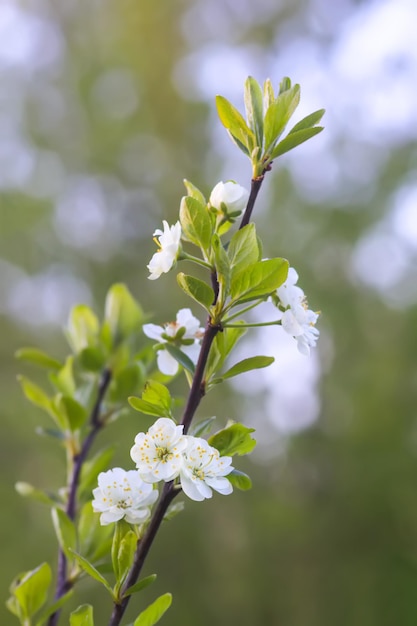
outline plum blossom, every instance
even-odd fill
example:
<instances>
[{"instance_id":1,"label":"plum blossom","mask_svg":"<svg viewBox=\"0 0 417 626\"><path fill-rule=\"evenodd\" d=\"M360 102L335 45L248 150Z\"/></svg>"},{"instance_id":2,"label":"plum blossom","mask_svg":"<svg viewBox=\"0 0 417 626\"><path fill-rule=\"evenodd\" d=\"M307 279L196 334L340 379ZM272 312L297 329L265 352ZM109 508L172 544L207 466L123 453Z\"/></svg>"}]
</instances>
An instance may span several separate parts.
<instances>
[{"instance_id":1,"label":"plum blossom","mask_svg":"<svg viewBox=\"0 0 417 626\"><path fill-rule=\"evenodd\" d=\"M135 463L140 477L147 483L154 483L162 480L167 481L172 480L179 475L183 460L182 454L187 445L187 438L183 434L183 425L177 426L174 421L168 418L159 418L150 428L146 433L138 433L135 439L135 443L130 452L131 457Z\"/></svg>"},{"instance_id":2,"label":"plum blossom","mask_svg":"<svg viewBox=\"0 0 417 626\"><path fill-rule=\"evenodd\" d=\"M219 211L223 212L222 204L226 205L228 212L242 211L246 206L249 196L248 190L233 181L228 181L224 184L221 180L213 189L209 199L210 205Z\"/></svg>"},{"instance_id":3,"label":"plum blossom","mask_svg":"<svg viewBox=\"0 0 417 626\"><path fill-rule=\"evenodd\" d=\"M175 321L167 323L163 326L152 324L144 324L143 331L147 337L154 339L161 343L171 343L179 348L190 358L193 363L196 363L199 355L200 347L200 340L204 333L204 329L200 327L200 321L194 316L189 308L185 308L178 311ZM157 356L157 362L159 370L164 374L172 376L176 374L178 370L178 363L170 353L162 346L158 349Z\"/></svg>"},{"instance_id":4,"label":"plum blossom","mask_svg":"<svg viewBox=\"0 0 417 626\"><path fill-rule=\"evenodd\" d=\"M197 501L201 501L207 498L211 498L213 489L221 494L226 495L232 493L233 489L232 484L225 476L233 470L231 457L221 457L218 450L209 445L207 441L201 438L187 436L188 444L182 454L183 458L183 462L180 470L180 480L183 491L190 499Z\"/></svg>"},{"instance_id":5,"label":"plum blossom","mask_svg":"<svg viewBox=\"0 0 417 626\"><path fill-rule=\"evenodd\" d=\"M94 512L101 513L100 520L101 525L107 525L118 521L124 518L130 524L141 524L150 517L150 508L158 496L158 492L149 484L144 483L136 470L126 471L117 467L100 473L98 477L98 487L93 490L94 499L92 503Z\"/></svg>"},{"instance_id":6,"label":"plum blossom","mask_svg":"<svg viewBox=\"0 0 417 626\"><path fill-rule=\"evenodd\" d=\"M153 237L159 248L157 252L152 257L147 267L150 272L149 280L154 280L159 278L162 273L167 273L173 266L177 259L181 249L180 241L182 232L180 223L178 221L174 226L169 226L168 222L163 219L163 231L160 229L155 230Z\"/></svg>"},{"instance_id":7,"label":"plum blossom","mask_svg":"<svg viewBox=\"0 0 417 626\"><path fill-rule=\"evenodd\" d=\"M311 347L315 347L319 336L319 331L315 326L319 314L309 309L306 297L303 290L296 284L298 281L298 275L294 268L290 267L286 281L277 290L277 296L279 300L279 307L283 312L281 323L285 331L296 339L299 352L305 356L309 356Z\"/></svg>"}]
</instances>

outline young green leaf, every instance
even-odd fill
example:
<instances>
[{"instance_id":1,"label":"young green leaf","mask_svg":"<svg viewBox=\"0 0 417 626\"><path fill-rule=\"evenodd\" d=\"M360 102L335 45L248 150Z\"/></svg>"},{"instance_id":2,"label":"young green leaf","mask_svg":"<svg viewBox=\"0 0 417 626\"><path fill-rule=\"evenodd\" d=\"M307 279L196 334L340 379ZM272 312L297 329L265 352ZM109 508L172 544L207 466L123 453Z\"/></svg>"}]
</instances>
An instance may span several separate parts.
<instances>
[{"instance_id":1,"label":"young green leaf","mask_svg":"<svg viewBox=\"0 0 417 626\"><path fill-rule=\"evenodd\" d=\"M24 394L29 401L33 404L44 410L49 414L55 416L52 407L52 401L44 391L34 383L27 378L23 376L18 376L18 380L21 385Z\"/></svg>"},{"instance_id":2,"label":"young green leaf","mask_svg":"<svg viewBox=\"0 0 417 626\"><path fill-rule=\"evenodd\" d=\"M234 469L231 473L227 475L227 479L230 481L233 486L240 490L245 491L251 489L252 485L252 482L249 476L244 473Z\"/></svg>"},{"instance_id":3,"label":"young green leaf","mask_svg":"<svg viewBox=\"0 0 417 626\"><path fill-rule=\"evenodd\" d=\"M261 148L263 144L263 97L261 88L258 83L253 77L249 76L245 81L244 99L247 119L250 128L255 133L256 141L256 145Z\"/></svg>"},{"instance_id":4,"label":"young green leaf","mask_svg":"<svg viewBox=\"0 0 417 626\"><path fill-rule=\"evenodd\" d=\"M208 440L210 445L217 449L222 456L244 455L250 453L256 445L256 441L250 435L255 429L249 428L239 423L235 423L216 433Z\"/></svg>"},{"instance_id":5,"label":"young green leaf","mask_svg":"<svg viewBox=\"0 0 417 626\"><path fill-rule=\"evenodd\" d=\"M200 304L208 311L214 300L214 292L212 288L203 281L192 276L187 275L183 273L179 273L177 276L177 282L184 292Z\"/></svg>"},{"instance_id":6,"label":"young green leaf","mask_svg":"<svg viewBox=\"0 0 417 626\"><path fill-rule=\"evenodd\" d=\"M51 512L53 524L60 547L69 560L72 558L72 552L76 547L77 541L75 525L61 508L53 508Z\"/></svg>"},{"instance_id":7,"label":"young green leaf","mask_svg":"<svg viewBox=\"0 0 417 626\"><path fill-rule=\"evenodd\" d=\"M124 402L127 397L138 391L143 385L145 374L144 366L140 363L132 363L121 369L114 375L109 390L109 400L113 403Z\"/></svg>"},{"instance_id":8,"label":"young green leaf","mask_svg":"<svg viewBox=\"0 0 417 626\"><path fill-rule=\"evenodd\" d=\"M93 511L91 500L84 504L81 510L78 525L78 533L79 551L93 562L101 558L103 554L107 556L109 548L112 542L113 529L111 525L102 526L100 523L100 516Z\"/></svg>"},{"instance_id":9,"label":"young green leaf","mask_svg":"<svg viewBox=\"0 0 417 626\"><path fill-rule=\"evenodd\" d=\"M232 277L231 286L231 296L233 304L237 302L241 303L265 297L272 293L285 282L288 272L288 261L281 258L276 258L259 261L248 267L243 271Z\"/></svg>"},{"instance_id":10,"label":"young green leaf","mask_svg":"<svg viewBox=\"0 0 417 626\"><path fill-rule=\"evenodd\" d=\"M226 373L222 374L222 379L226 379L231 378L240 374L246 372L256 369L259 369L267 367L274 362L274 358L265 356L256 356L247 358L237 363L229 369Z\"/></svg>"},{"instance_id":11,"label":"young green leaf","mask_svg":"<svg viewBox=\"0 0 417 626\"><path fill-rule=\"evenodd\" d=\"M105 364L106 356L103 347L88 347L81 350L78 354L77 362L81 368L88 371L97 372L102 370Z\"/></svg>"},{"instance_id":12,"label":"young green leaf","mask_svg":"<svg viewBox=\"0 0 417 626\"><path fill-rule=\"evenodd\" d=\"M49 564L45 562L36 568L21 575L14 582L11 589L12 593L16 599L27 621L22 623L31 623L30 618L46 603L48 592L52 577L52 573Z\"/></svg>"},{"instance_id":13,"label":"young green leaf","mask_svg":"<svg viewBox=\"0 0 417 626\"><path fill-rule=\"evenodd\" d=\"M190 434L196 437L202 437L210 432L212 425L216 418L214 415L210 417L205 419L191 426L190 430Z\"/></svg>"},{"instance_id":14,"label":"young green leaf","mask_svg":"<svg viewBox=\"0 0 417 626\"><path fill-rule=\"evenodd\" d=\"M107 590L113 598L113 589L107 581L95 567L85 558L73 550L69 550L71 555L77 562L80 567L91 577L102 584Z\"/></svg>"},{"instance_id":15,"label":"young green leaf","mask_svg":"<svg viewBox=\"0 0 417 626\"><path fill-rule=\"evenodd\" d=\"M251 129L247 125L243 117L237 109L225 98L221 96L216 96L216 106L220 120L223 125L230 133L234 139L235 139L244 146L249 154L251 153L255 146L256 142L255 135Z\"/></svg>"},{"instance_id":16,"label":"young green leaf","mask_svg":"<svg viewBox=\"0 0 417 626\"><path fill-rule=\"evenodd\" d=\"M164 521L169 521L171 520L184 510L185 506L184 502L182 501L172 503L168 508L163 518Z\"/></svg>"},{"instance_id":17,"label":"young green leaf","mask_svg":"<svg viewBox=\"0 0 417 626\"><path fill-rule=\"evenodd\" d=\"M265 115L265 153L267 154L272 151L275 145L285 128L290 118L299 104L300 96L300 89L299 85L295 85L290 89L285 91L279 95L277 99L268 109Z\"/></svg>"},{"instance_id":18,"label":"young green leaf","mask_svg":"<svg viewBox=\"0 0 417 626\"><path fill-rule=\"evenodd\" d=\"M191 196L201 204L206 206L207 202L206 199L202 192L192 183L186 179L183 180L183 181L187 191L188 196Z\"/></svg>"},{"instance_id":19,"label":"young green leaf","mask_svg":"<svg viewBox=\"0 0 417 626\"><path fill-rule=\"evenodd\" d=\"M142 399L146 402L148 402L151 404L159 405L166 413L170 414L172 403L172 398L170 393L167 387L161 383L154 380L148 380L145 385L142 395Z\"/></svg>"},{"instance_id":20,"label":"young green leaf","mask_svg":"<svg viewBox=\"0 0 417 626\"><path fill-rule=\"evenodd\" d=\"M46 623L49 617L59 610L72 596L75 590L71 589L58 599L51 604L44 608L41 612L37 617L36 624L35 626L44 626Z\"/></svg>"},{"instance_id":21,"label":"young green leaf","mask_svg":"<svg viewBox=\"0 0 417 626\"><path fill-rule=\"evenodd\" d=\"M320 133L323 129L323 127L316 126L312 128L308 128L294 132L292 132L289 134L276 146L271 155L271 159L274 159L291 150L314 136Z\"/></svg>"},{"instance_id":22,"label":"young green leaf","mask_svg":"<svg viewBox=\"0 0 417 626\"><path fill-rule=\"evenodd\" d=\"M183 352L177 347L170 343L166 343L165 348L183 368L192 374L194 374L195 370L195 366L191 359Z\"/></svg>"},{"instance_id":23,"label":"young green leaf","mask_svg":"<svg viewBox=\"0 0 417 626\"><path fill-rule=\"evenodd\" d=\"M15 487L16 491L23 497L29 497L37 501L52 507L55 507L58 503L58 498L43 491L37 489L30 484L26 482L16 482Z\"/></svg>"},{"instance_id":24,"label":"young green leaf","mask_svg":"<svg viewBox=\"0 0 417 626\"><path fill-rule=\"evenodd\" d=\"M15 355L17 359L32 363L41 367L48 369L57 370L61 368L62 364L57 360L50 356L44 352L35 348L31 348L22 348L17 351Z\"/></svg>"},{"instance_id":25,"label":"young green leaf","mask_svg":"<svg viewBox=\"0 0 417 626\"><path fill-rule=\"evenodd\" d=\"M152 574L139 581L127 589L122 597L126 597L135 593L137 593L141 591L151 584L156 580L157 576L156 574Z\"/></svg>"},{"instance_id":26,"label":"young green leaf","mask_svg":"<svg viewBox=\"0 0 417 626\"><path fill-rule=\"evenodd\" d=\"M304 118L293 127L289 132L289 134L302 130L316 126L321 120L325 112L325 109L321 109L312 113Z\"/></svg>"},{"instance_id":27,"label":"young green leaf","mask_svg":"<svg viewBox=\"0 0 417 626\"><path fill-rule=\"evenodd\" d=\"M158 598L155 602L148 606L138 617L134 622L134 626L153 626L158 623L161 618L171 605L172 601L172 596L170 593L166 593Z\"/></svg>"},{"instance_id":28,"label":"young green leaf","mask_svg":"<svg viewBox=\"0 0 417 626\"><path fill-rule=\"evenodd\" d=\"M49 378L53 385L62 393L68 396L73 396L76 390L76 386L74 378L73 370L74 356L69 356L66 360L64 365L59 371L50 373Z\"/></svg>"},{"instance_id":29,"label":"young green leaf","mask_svg":"<svg viewBox=\"0 0 417 626\"><path fill-rule=\"evenodd\" d=\"M244 270L249 266L259 261L259 248L255 225L252 222L234 233L231 239L227 250L227 254L230 260L230 271L235 275Z\"/></svg>"},{"instance_id":30,"label":"young green leaf","mask_svg":"<svg viewBox=\"0 0 417 626\"><path fill-rule=\"evenodd\" d=\"M265 80L263 90L263 105L264 111L267 111L270 106L275 102L275 96L273 87L270 79L269 78Z\"/></svg>"},{"instance_id":31,"label":"young green leaf","mask_svg":"<svg viewBox=\"0 0 417 626\"><path fill-rule=\"evenodd\" d=\"M74 398L60 394L58 394L54 399L54 404L57 412L64 416L68 424L71 431L76 431L84 425L87 419L87 410L78 402Z\"/></svg>"},{"instance_id":32,"label":"young green leaf","mask_svg":"<svg viewBox=\"0 0 417 626\"><path fill-rule=\"evenodd\" d=\"M68 325L66 331L66 335L69 343L74 352L78 354L82 349L96 345L99 328L98 318L91 309L91 308L85 305L78 305L73 307L70 313Z\"/></svg>"},{"instance_id":33,"label":"young green leaf","mask_svg":"<svg viewBox=\"0 0 417 626\"><path fill-rule=\"evenodd\" d=\"M135 396L131 396L127 399L131 407L136 410L147 415L150 415L160 417L170 417L171 415L164 412L159 404L152 404L141 399Z\"/></svg>"},{"instance_id":34,"label":"young green leaf","mask_svg":"<svg viewBox=\"0 0 417 626\"><path fill-rule=\"evenodd\" d=\"M93 606L85 604L78 607L75 611L71 613L70 618L70 626L94 626L93 613Z\"/></svg>"},{"instance_id":35,"label":"young green leaf","mask_svg":"<svg viewBox=\"0 0 417 626\"><path fill-rule=\"evenodd\" d=\"M212 222L209 213L205 204L202 204L192 196L184 196L181 201L180 210L180 220L183 236L193 243L207 252L210 245L212 230Z\"/></svg>"},{"instance_id":36,"label":"young green leaf","mask_svg":"<svg viewBox=\"0 0 417 626\"><path fill-rule=\"evenodd\" d=\"M107 293L105 305L105 321L109 326L114 346L128 338L134 333L138 332L144 316L143 312L137 301L132 296L126 285L119 283L112 286Z\"/></svg>"},{"instance_id":37,"label":"young green leaf","mask_svg":"<svg viewBox=\"0 0 417 626\"><path fill-rule=\"evenodd\" d=\"M129 530L122 539L119 546L117 557L118 565L118 573L117 582L122 585L126 578L132 565L137 544L138 538L133 530Z\"/></svg>"}]
</instances>

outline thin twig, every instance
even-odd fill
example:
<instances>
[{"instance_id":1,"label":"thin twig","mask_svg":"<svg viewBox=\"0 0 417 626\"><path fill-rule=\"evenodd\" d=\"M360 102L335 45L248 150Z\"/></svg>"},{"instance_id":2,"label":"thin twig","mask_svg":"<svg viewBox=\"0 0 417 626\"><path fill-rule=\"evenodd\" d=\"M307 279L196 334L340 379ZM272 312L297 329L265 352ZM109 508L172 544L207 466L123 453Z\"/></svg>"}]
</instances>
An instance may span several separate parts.
<instances>
[{"instance_id":1,"label":"thin twig","mask_svg":"<svg viewBox=\"0 0 417 626\"><path fill-rule=\"evenodd\" d=\"M102 426L100 419L101 408L106 392L111 381L112 372L108 369L104 369L98 389L96 401L92 409L89 420L90 430L83 443L79 453L73 456L73 465L71 477L68 485L69 489L68 498L65 510L66 514L72 521L75 519L77 500L77 493L79 484L79 480L83 464L99 431L101 430ZM71 588L73 583L67 577L67 559L61 548L58 555L57 580L55 600L60 598ZM60 610L51 615L48 622L48 626L56 626L58 623Z\"/></svg>"}]
</instances>

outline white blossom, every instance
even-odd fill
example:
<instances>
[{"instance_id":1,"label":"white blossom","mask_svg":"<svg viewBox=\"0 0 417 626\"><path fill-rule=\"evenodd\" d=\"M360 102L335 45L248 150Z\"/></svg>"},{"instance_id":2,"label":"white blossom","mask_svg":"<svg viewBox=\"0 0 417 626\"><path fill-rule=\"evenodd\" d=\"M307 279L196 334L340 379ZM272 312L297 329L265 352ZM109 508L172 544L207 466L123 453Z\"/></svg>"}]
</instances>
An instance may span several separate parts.
<instances>
[{"instance_id":1,"label":"white blossom","mask_svg":"<svg viewBox=\"0 0 417 626\"><path fill-rule=\"evenodd\" d=\"M221 181L212 190L209 201L211 206L222 212L222 203L226 205L228 211L242 211L246 206L249 196L248 190L233 181L229 181L225 183Z\"/></svg>"},{"instance_id":2,"label":"white blossom","mask_svg":"<svg viewBox=\"0 0 417 626\"><path fill-rule=\"evenodd\" d=\"M94 511L101 513L100 520L101 525L107 525L118 521L124 518L128 523L135 524L143 523L150 517L150 508L158 496L158 492L150 484L146 484L135 470L126 471L117 467L101 473L98 477L98 487L93 490L94 499L92 503Z\"/></svg>"},{"instance_id":3,"label":"white blossom","mask_svg":"<svg viewBox=\"0 0 417 626\"><path fill-rule=\"evenodd\" d=\"M146 483L154 483L160 481L170 481L179 475L180 469L183 461L182 454L187 445L187 439L183 434L183 425L176 425L170 418L159 418L150 428L146 433L139 433L135 438L135 443L130 452L131 457L135 463L140 476Z\"/></svg>"},{"instance_id":4,"label":"white blossom","mask_svg":"<svg viewBox=\"0 0 417 626\"><path fill-rule=\"evenodd\" d=\"M287 280L277 290L277 294L281 307L285 309L282 316L281 323L285 331L296 339L298 349L304 356L309 356L311 347L315 347L319 336L319 331L315 326L319 314L309 309L306 297L303 290L296 284L298 280L298 275L294 268L289 268Z\"/></svg>"},{"instance_id":5,"label":"white blossom","mask_svg":"<svg viewBox=\"0 0 417 626\"><path fill-rule=\"evenodd\" d=\"M197 501L201 501L207 498L211 498L213 489L221 494L226 495L232 493L233 489L232 484L225 476L233 470L231 457L221 457L217 449L210 446L206 440L196 437L187 436L188 444L182 455L183 461L180 471L180 480L183 491L190 499Z\"/></svg>"},{"instance_id":6,"label":"white blossom","mask_svg":"<svg viewBox=\"0 0 417 626\"><path fill-rule=\"evenodd\" d=\"M195 364L198 358L200 350L200 340L204 333L204 329L200 327L200 321L194 316L189 308L185 308L178 311L176 321L167 323L163 326L152 324L144 324L143 331L149 338L157 340L160 343L171 343L181 349L191 360ZM157 362L159 370L164 374L172 376L176 374L178 370L178 363L170 353L162 347L157 353Z\"/></svg>"},{"instance_id":7,"label":"white blossom","mask_svg":"<svg viewBox=\"0 0 417 626\"><path fill-rule=\"evenodd\" d=\"M163 226L164 230L156 229L153 235L155 241L159 247L158 251L153 255L147 267L150 272L149 280L153 280L159 278L162 273L167 273L173 266L178 257L181 247L180 241L181 239L181 226L179 222L170 227L167 221L163 220Z\"/></svg>"}]
</instances>

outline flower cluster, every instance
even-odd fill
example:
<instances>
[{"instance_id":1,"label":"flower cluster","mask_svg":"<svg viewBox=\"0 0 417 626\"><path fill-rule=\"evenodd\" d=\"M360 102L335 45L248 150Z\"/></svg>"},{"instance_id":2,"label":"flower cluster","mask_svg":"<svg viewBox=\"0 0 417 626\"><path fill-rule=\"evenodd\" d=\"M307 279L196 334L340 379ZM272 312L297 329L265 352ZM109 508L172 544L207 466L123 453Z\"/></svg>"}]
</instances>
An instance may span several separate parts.
<instances>
[{"instance_id":1,"label":"flower cluster","mask_svg":"<svg viewBox=\"0 0 417 626\"><path fill-rule=\"evenodd\" d=\"M170 418L159 418L147 432L138 434L130 453L137 469L126 471L120 468L114 468L98 475L98 487L93 490L93 510L101 514L99 523L106 525L123 519L132 524L144 523L150 517L150 509L158 497L158 490L152 485L161 481L166 482L178 478L184 493L193 501L201 501L212 497L212 489L226 496L234 491L232 485L226 477L233 469L231 457L221 457L218 450L209 445L207 441L198 437L183 435L183 425L177 425Z\"/></svg>"},{"instance_id":2,"label":"flower cluster","mask_svg":"<svg viewBox=\"0 0 417 626\"><path fill-rule=\"evenodd\" d=\"M139 475L145 482L154 483L161 481L169 481L179 477L181 486L185 494L192 500L201 501L207 498L212 498L212 489L224 495L230 494L234 488L226 477L233 469L231 457L221 457L218 450L209 445L204 439L183 434L183 425L176 426L174 422L168 418L159 418L151 428L145 433L139 433L135 439L135 443L130 452L132 458L135 463Z\"/></svg>"},{"instance_id":3,"label":"flower cluster","mask_svg":"<svg viewBox=\"0 0 417 626\"><path fill-rule=\"evenodd\" d=\"M142 327L145 335L160 342L157 354L157 362L159 370L164 374L172 376L176 374L178 370L178 363L170 353L165 349L163 344L170 343L180 348L191 360L195 364L199 355L200 345L200 341L204 333L204 329L200 327L200 323L198 319L193 316L189 308L185 308L178 311L176 321L167 323L163 327L155 324L146 324Z\"/></svg>"},{"instance_id":4,"label":"flower cluster","mask_svg":"<svg viewBox=\"0 0 417 626\"><path fill-rule=\"evenodd\" d=\"M283 313L281 321L282 326L286 332L295 338L297 342L298 350L304 355L309 356L311 347L315 347L320 332L315 327L319 314L309 309L307 301L303 290L296 284L298 281L298 275L294 268L290 267L288 273L287 279L277 291L278 304Z\"/></svg>"}]
</instances>

